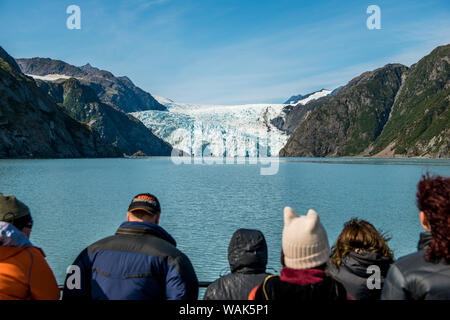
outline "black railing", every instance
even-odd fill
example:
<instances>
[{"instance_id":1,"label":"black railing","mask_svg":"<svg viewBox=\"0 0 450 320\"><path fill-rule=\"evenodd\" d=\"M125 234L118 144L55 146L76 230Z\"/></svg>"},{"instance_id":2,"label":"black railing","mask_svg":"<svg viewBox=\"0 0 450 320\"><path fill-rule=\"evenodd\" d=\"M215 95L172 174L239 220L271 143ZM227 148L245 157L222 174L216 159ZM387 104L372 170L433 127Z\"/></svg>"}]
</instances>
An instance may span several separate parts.
<instances>
[{"instance_id":1,"label":"black railing","mask_svg":"<svg viewBox=\"0 0 450 320\"><path fill-rule=\"evenodd\" d=\"M202 288L206 288L213 282L207 281L199 281L199 287ZM63 287L63 285L58 285L59 289L62 290L63 290L64 285Z\"/></svg>"},{"instance_id":2,"label":"black railing","mask_svg":"<svg viewBox=\"0 0 450 320\"><path fill-rule=\"evenodd\" d=\"M212 282L205 281L207 282L199 282L199 287L204 288L208 287Z\"/></svg>"}]
</instances>

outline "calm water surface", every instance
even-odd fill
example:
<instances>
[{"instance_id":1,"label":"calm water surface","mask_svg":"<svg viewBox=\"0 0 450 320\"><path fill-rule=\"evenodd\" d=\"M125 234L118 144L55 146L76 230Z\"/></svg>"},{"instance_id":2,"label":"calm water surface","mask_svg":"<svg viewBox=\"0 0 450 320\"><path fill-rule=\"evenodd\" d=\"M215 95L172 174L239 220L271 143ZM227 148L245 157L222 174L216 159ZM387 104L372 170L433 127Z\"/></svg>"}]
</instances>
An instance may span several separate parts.
<instances>
[{"instance_id":1,"label":"calm water surface","mask_svg":"<svg viewBox=\"0 0 450 320\"><path fill-rule=\"evenodd\" d=\"M446 176L450 176L450 160L381 160L329 159L324 160L302 159L280 159L278 174L262 176L258 165L174 165L168 157L147 159L5 160L0 160L0 193L14 194L30 207L35 222L31 238L32 242L43 249L59 283L63 282L66 268L71 264L80 251L93 242L114 233L125 217L127 208L132 197L141 192L154 193L160 200L162 207L160 224L177 240L179 248L189 256L201 281L215 280L221 274L229 272L227 258L227 246L233 232L239 228L256 228L264 232L269 248L269 267L279 271L281 267L279 262L284 205L292 206L298 213L305 213L310 208L314 208L318 213L328 233L330 244L334 243L345 222L353 217L360 217L369 221L392 237L389 243L397 258L415 250L421 230L415 200L416 185L422 174L428 171Z\"/></svg>"}]
</instances>

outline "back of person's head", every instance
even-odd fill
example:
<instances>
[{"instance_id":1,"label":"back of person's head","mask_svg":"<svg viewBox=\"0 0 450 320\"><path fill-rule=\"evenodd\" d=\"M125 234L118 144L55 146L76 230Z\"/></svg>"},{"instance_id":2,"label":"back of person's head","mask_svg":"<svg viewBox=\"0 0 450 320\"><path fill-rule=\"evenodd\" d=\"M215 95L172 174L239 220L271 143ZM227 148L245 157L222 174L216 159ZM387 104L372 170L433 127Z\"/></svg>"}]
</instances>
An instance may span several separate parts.
<instances>
[{"instance_id":1,"label":"back of person's head","mask_svg":"<svg viewBox=\"0 0 450 320\"><path fill-rule=\"evenodd\" d=\"M389 239L378 231L370 222L361 219L353 218L345 223L342 231L333 247L333 254L330 261L336 266L340 265L343 258L350 252L370 252L379 254L382 257L386 257L393 261L394 257L393 253L387 244Z\"/></svg>"},{"instance_id":2,"label":"back of person's head","mask_svg":"<svg viewBox=\"0 0 450 320\"><path fill-rule=\"evenodd\" d=\"M139 221L149 221L153 222L157 224L159 221L159 216L161 211L161 207L159 201L155 195L148 193L142 193L135 196L132 200L129 206L127 214L128 220Z\"/></svg>"},{"instance_id":3,"label":"back of person's head","mask_svg":"<svg viewBox=\"0 0 450 320\"><path fill-rule=\"evenodd\" d=\"M307 215L298 216L293 209L289 207L285 207L284 212L284 225L282 237L282 264L286 267L294 269L307 269L321 267L329 260L330 251L327 234L319 219L317 212L311 209L308 211Z\"/></svg>"},{"instance_id":4,"label":"back of person's head","mask_svg":"<svg viewBox=\"0 0 450 320\"><path fill-rule=\"evenodd\" d=\"M422 176L418 184L417 199L417 204L419 209L425 217L425 225L430 229L432 236L431 242L426 251L425 258L429 261L438 261L443 258L446 263L450 263L450 178L439 176L431 176L429 174Z\"/></svg>"},{"instance_id":5,"label":"back of person's head","mask_svg":"<svg viewBox=\"0 0 450 320\"><path fill-rule=\"evenodd\" d=\"M268 252L266 240L262 232L258 230L246 229L237 229L234 233L230 241L228 249L228 259L230 266L231 272L244 271L261 272L265 272L268 259Z\"/></svg>"},{"instance_id":6,"label":"back of person's head","mask_svg":"<svg viewBox=\"0 0 450 320\"><path fill-rule=\"evenodd\" d=\"M13 225L19 230L21 231L25 228L31 229L33 221L32 220L29 208L23 203L19 200L13 195L4 195L0 193L0 221L8 222Z\"/></svg>"}]
</instances>

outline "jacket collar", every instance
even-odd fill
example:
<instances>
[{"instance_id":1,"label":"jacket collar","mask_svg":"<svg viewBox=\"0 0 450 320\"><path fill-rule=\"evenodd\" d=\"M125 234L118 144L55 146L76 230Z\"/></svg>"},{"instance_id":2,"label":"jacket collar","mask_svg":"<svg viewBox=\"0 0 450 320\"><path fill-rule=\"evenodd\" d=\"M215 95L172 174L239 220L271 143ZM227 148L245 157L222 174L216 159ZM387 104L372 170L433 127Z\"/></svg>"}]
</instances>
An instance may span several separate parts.
<instances>
[{"instance_id":1,"label":"jacket collar","mask_svg":"<svg viewBox=\"0 0 450 320\"><path fill-rule=\"evenodd\" d=\"M280 276L280 280L291 283L296 284L303 285L314 284L318 283L322 281L326 278L326 274L323 270L317 269L295 269L284 267L281 271Z\"/></svg>"},{"instance_id":2,"label":"jacket collar","mask_svg":"<svg viewBox=\"0 0 450 320\"><path fill-rule=\"evenodd\" d=\"M430 244L432 240L432 236L431 232L427 232L429 231L425 232L421 232L420 234L420 238L418 244L418 251L422 250L423 249L429 245L431 245Z\"/></svg>"},{"instance_id":3,"label":"jacket collar","mask_svg":"<svg viewBox=\"0 0 450 320\"><path fill-rule=\"evenodd\" d=\"M266 273L266 269L264 266L260 267L256 266L252 267L253 266L248 266L246 267L242 267L238 269L232 271L232 273L252 274Z\"/></svg>"},{"instance_id":4,"label":"jacket collar","mask_svg":"<svg viewBox=\"0 0 450 320\"><path fill-rule=\"evenodd\" d=\"M142 222L129 221L122 223L116 233L117 234L145 235L152 235L162 239L169 242L174 246L176 246L176 242L174 238L166 231L158 225L148 222Z\"/></svg>"}]
</instances>

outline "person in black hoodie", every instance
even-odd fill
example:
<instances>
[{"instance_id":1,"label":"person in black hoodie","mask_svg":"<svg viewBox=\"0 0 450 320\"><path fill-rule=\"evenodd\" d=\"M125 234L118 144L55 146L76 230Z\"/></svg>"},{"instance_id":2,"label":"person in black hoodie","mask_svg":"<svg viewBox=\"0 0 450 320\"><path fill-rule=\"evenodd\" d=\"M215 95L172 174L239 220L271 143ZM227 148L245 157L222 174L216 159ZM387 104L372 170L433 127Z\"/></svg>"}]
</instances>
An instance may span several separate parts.
<instances>
[{"instance_id":1,"label":"person in black hoodie","mask_svg":"<svg viewBox=\"0 0 450 320\"><path fill-rule=\"evenodd\" d=\"M228 260L230 265L231 273L218 279L208 286L204 296L204 300L246 300L251 290L258 285L269 275L266 271L266 266L268 258L268 254L267 245L263 234L259 230L243 229L238 229L232 236L228 249Z\"/></svg>"},{"instance_id":2,"label":"person in black hoodie","mask_svg":"<svg viewBox=\"0 0 450 320\"><path fill-rule=\"evenodd\" d=\"M327 271L331 275L338 281L342 283L350 296L358 300L378 300L380 297L384 280L390 266L393 262L393 254L387 243L388 239L378 232L372 224L366 221L354 218L344 224L344 228L333 247L331 261Z\"/></svg>"}]
</instances>

